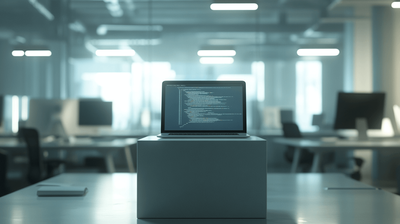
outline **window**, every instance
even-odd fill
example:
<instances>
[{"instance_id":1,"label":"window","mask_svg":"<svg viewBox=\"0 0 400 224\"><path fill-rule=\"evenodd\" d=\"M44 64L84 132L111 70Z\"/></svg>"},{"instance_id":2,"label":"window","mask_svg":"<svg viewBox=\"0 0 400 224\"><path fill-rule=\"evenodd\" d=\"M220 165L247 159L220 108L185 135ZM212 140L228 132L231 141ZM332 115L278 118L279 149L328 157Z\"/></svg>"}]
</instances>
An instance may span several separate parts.
<instances>
[{"instance_id":1,"label":"window","mask_svg":"<svg viewBox=\"0 0 400 224\"><path fill-rule=\"evenodd\" d=\"M320 114L322 111L322 65L320 61L299 61L296 65L296 119L297 123L302 131L313 131L317 128L311 125L312 121L312 114Z\"/></svg>"}]
</instances>

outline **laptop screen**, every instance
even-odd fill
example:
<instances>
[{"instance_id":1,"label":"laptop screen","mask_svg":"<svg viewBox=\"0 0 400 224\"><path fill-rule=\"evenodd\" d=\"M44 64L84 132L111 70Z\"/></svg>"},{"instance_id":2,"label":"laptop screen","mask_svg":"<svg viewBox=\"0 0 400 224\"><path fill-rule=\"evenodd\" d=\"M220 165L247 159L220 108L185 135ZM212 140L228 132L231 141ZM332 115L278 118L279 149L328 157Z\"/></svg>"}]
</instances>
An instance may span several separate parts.
<instances>
[{"instance_id":1,"label":"laptop screen","mask_svg":"<svg viewBox=\"0 0 400 224\"><path fill-rule=\"evenodd\" d=\"M162 88L162 117L161 132L231 132L246 133L246 90L244 81L164 81Z\"/></svg>"}]
</instances>

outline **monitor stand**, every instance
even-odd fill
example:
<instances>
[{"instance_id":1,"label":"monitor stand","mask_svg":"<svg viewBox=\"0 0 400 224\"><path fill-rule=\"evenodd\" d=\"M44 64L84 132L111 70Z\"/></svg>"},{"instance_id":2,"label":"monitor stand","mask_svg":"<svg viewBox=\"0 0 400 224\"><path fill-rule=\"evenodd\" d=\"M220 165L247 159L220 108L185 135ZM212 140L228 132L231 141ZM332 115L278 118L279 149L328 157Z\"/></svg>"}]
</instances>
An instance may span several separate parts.
<instances>
[{"instance_id":1,"label":"monitor stand","mask_svg":"<svg viewBox=\"0 0 400 224\"><path fill-rule=\"evenodd\" d=\"M368 131L368 126L366 118L356 118L356 129L358 133L358 140L362 141L367 140L368 140L367 129Z\"/></svg>"}]
</instances>

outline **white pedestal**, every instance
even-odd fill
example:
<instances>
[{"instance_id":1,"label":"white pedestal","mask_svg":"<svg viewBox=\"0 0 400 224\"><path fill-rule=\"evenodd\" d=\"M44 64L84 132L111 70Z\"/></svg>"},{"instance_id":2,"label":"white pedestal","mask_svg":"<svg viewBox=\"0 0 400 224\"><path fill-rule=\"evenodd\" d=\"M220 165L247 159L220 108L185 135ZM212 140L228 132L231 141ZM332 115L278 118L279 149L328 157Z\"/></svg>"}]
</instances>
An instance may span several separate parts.
<instances>
[{"instance_id":1,"label":"white pedestal","mask_svg":"<svg viewBox=\"0 0 400 224\"><path fill-rule=\"evenodd\" d=\"M138 140L137 157L137 178L138 183L137 192L137 218L266 218L266 189L267 161L266 140L256 137L229 139L214 138L168 139L149 136Z\"/></svg>"}]
</instances>

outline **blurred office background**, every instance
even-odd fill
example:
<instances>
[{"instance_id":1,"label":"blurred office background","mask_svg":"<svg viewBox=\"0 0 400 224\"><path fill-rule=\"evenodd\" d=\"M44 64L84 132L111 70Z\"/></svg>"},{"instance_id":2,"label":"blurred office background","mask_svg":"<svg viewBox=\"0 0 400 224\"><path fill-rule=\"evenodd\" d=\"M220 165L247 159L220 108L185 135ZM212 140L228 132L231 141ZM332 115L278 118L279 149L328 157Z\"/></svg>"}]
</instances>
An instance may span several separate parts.
<instances>
[{"instance_id":1,"label":"blurred office background","mask_svg":"<svg viewBox=\"0 0 400 224\"><path fill-rule=\"evenodd\" d=\"M212 10L210 5L219 1L205 0L19 0L1 0L0 5L0 94L4 96L4 104L1 130L4 135L17 133L19 127L32 121L30 110L39 100L68 101L82 99L94 99L112 102L112 127L101 127L94 130L65 127L66 135L113 135L136 137L160 133L161 84L163 80L245 80L247 85L248 133L261 136L268 140L268 172L287 172L291 166L283 157L284 147L273 143L272 138L281 135L281 114L285 114L298 124L302 132L316 137L330 136L335 116L337 93L341 91L352 92L386 92L385 117L389 118L389 128L383 134L394 135L398 133L392 107L400 104L400 63L400 26L400 9L391 8L392 1L384 0L257 0L257 10L236 11ZM377 175L384 181L394 181L394 169L399 163L395 152L382 154L363 152L366 159L365 168L374 161L379 164L380 170ZM331 171L337 173L350 168L348 162L348 153L337 153ZM333 56L302 56L298 49L333 49ZM232 50L234 54L217 58L199 55L199 50ZM323 114L318 122L313 124L313 115ZM122 172L126 164L119 164L117 159L116 166ZM63 114L63 103L56 103ZM365 171L364 178L371 176L371 171ZM36 50L41 50L42 55L35 55Z\"/></svg>"}]
</instances>

